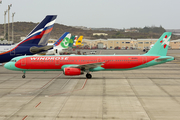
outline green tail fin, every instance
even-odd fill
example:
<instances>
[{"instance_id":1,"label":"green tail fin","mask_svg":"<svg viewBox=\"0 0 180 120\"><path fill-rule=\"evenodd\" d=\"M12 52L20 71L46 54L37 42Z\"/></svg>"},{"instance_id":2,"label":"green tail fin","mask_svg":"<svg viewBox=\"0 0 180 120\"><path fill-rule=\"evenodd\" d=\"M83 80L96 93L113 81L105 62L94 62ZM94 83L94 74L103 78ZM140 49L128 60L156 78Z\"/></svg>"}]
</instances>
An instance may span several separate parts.
<instances>
[{"instance_id":1,"label":"green tail fin","mask_svg":"<svg viewBox=\"0 0 180 120\"><path fill-rule=\"evenodd\" d=\"M70 41L71 34L68 34L62 41L60 44L60 48L61 47L65 49L69 47L68 46Z\"/></svg>"},{"instance_id":2,"label":"green tail fin","mask_svg":"<svg viewBox=\"0 0 180 120\"><path fill-rule=\"evenodd\" d=\"M75 39L75 35L71 36L69 44L69 47L73 47L74 39Z\"/></svg>"},{"instance_id":3,"label":"green tail fin","mask_svg":"<svg viewBox=\"0 0 180 120\"><path fill-rule=\"evenodd\" d=\"M172 33L170 32L167 32L163 33L161 37L159 39L154 45L145 55L153 55L166 56L170 40L171 36Z\"/></svg>"}]
</instances>

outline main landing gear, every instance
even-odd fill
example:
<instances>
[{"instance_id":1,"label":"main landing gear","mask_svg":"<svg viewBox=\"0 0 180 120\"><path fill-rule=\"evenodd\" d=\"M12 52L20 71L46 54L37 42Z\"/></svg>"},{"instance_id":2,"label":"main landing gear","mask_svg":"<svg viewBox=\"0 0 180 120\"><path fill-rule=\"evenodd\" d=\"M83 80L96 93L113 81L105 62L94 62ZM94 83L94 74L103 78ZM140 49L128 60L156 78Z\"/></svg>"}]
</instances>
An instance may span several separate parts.
<instances>
[{"instance_id":1,"label":"main landing gear","mask_svg":"<svg viewBox=\"0 0 180 120\"><path fill-rule=\"evenodd\" d=\"M22 78L23 78L27 77L25 75L25 71L23 71L24 75L23 73Z\"/></svg>"},{"instance_id":2,"label":"main landing gear","mask_svg":"<svg viewBox=\"0 0 180 120\"><path fill-rule=\"evenodd\" d=\"M93 76L89 73L87 73L86 76L86 78L91 79L92 77Z\"/></svg>"}]
</instances>

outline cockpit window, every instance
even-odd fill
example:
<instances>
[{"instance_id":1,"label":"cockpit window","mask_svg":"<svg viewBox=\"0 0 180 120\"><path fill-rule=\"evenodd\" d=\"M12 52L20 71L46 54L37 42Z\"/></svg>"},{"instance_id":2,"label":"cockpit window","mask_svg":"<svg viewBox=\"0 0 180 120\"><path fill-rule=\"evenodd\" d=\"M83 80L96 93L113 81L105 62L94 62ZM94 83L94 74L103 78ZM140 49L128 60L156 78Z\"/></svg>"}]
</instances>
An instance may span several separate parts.
<instances>
[{"instance_id":1,"label":"cockpit window","mask_svg":"<svg viewBox=\"0 0 180 120\"><path fill-rule=\"evenodd\" d=\"M11 62L16 62L16 60L11 60Z\"/></svg>"}]
</instances>

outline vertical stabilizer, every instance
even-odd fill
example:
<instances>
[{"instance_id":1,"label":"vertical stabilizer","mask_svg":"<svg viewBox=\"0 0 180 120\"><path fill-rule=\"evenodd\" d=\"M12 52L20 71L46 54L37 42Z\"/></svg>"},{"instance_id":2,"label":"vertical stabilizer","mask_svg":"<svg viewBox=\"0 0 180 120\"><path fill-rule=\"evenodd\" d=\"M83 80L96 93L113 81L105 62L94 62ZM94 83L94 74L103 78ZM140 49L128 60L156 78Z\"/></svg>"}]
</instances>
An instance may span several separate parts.
<instances>
[{"instance_id":1,"label":"vertical stabilizer","mask_svg":"<svg viewBox=\"0 0 180 120\"><path fill-rule=\"evenodd\" d=\"M76 45L81 45L83 37L84 36L80 36L76 42Z\"/></svg>"},{"instance_id":2,"label":"vertical stabilizer","mask_svg":"<svg viewBox=\"0 0 180 120\"><path fill-rule=\"evenodd\" d=\"M73 47L73 43L74 43L75 36L73 36L75 35L71 36L69 44L69 47Z\"/></svg>"},{"instance_id":3,"label":"vertical stabilizer","mask_svg":"<svg viewBox=\"0 0 180 120\"><path fill-rule=\"evenodd\" d=\"M61 47L64 49L68 48L70 40L71 34L69 33L63 40L60 44L60 48Z\"/></svg>"},{"instance_id":4,"label":"vertical stabilizer","mask_svg":"<svg viewBox=\"0 0 180 120\"><path fill-rule=\"evenodd\" d=\"M30 32L24 40L19 43L19 45L26 45L30 44L41 45L46 45L48 40L48 39L45 38L48 38L50 32L51 32L56 19L57 15L49 15L47 16ZM43 35L48 35L44 37L44 39L42 39Z\"/></svg>"},{"instance_id":5,"label":"vertical stabilizer","mask_svg":"<svg viewBox=\"0 0 180 120\"><path fill-rule=\"evenodd\" d=\"M54 46L58 46L69 33L70 32L65 32L54 44Z\"/></svg>"},{"instance_id":6,"label":"vertical stabilizer","mask_svg":"<svg viewBox=\"0 0 180 120\"><path fill-rule=\"evenodd\" d=\"M154 45L145 55L153 55L166 56L169 45L170 40L171 36L172 33L170 32L167 32L163 33L163 34Z\"/></svg>"},{"instance_id":7,"label":"vertical stabilizer","mask_svg":"<svg viewBox=\"0 0 180 120\"><path fill-rule=\"evenodd\" d=\"M78 36L76 34L73 45L74 47L76 44L76 43Z\"/></svg>"},{"instance_id":8,"label":"vertical stabilizer","mask_svg":"<svg viewBox=\"0 0 180 120\"><path fill-rule=\"evenodd\" d=\"M55 46L57 50L58 49L64 49L68 48L68 47L70 40L71 34L70 33L66 34L66 35L63 40L62 38L61 41L59 44L60 45Z\"/></svg>"}]
</instances>

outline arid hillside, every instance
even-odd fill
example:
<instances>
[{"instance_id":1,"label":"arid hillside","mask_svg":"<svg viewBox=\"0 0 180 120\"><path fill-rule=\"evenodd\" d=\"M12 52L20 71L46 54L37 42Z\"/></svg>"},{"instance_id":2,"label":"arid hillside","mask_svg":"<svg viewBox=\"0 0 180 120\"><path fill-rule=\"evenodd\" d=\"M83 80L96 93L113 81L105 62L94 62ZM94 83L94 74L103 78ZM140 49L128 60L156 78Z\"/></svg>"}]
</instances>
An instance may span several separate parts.
<instances>
[{"instance_id":1,"label":"arid hillside","mask_svg":"<svg viewBox=\"0 0 180 120\"><path fill-rule=\"evenodd\" d=\"M146 27L136 29L140 32L126 32L123 30L116 30L106 31L101 29L85 30L78 28L73 27L55 23L54 27L51 34L51 38L56 39L57 39L65 32L69 32L73 35L78 35L78 36L82 35L87 39L96 39L103 38L101 39L114 38L135 38L133 39L140 38L159 38L161 34L165 31L165 29L161 27L151 28ZM14 36L15 42L16 42L20 41L20 37L24 37L28 35L28 33L39 23L25 22L15 22L14 25ZM0 36L3 36L4 34L4 25L2 24L0 24ZM106 36L93 36L93 33L104 33L109 34ZM12 34L11 32L12 24L10 24L10 39ZM173 36L173 39L177 39L177 37L175 36ZM6 23L6 31L8 26ZM132 28L135 29L137 28ZM7 38L7 33L6 36Z\"/></svg>"}]
</instances>

